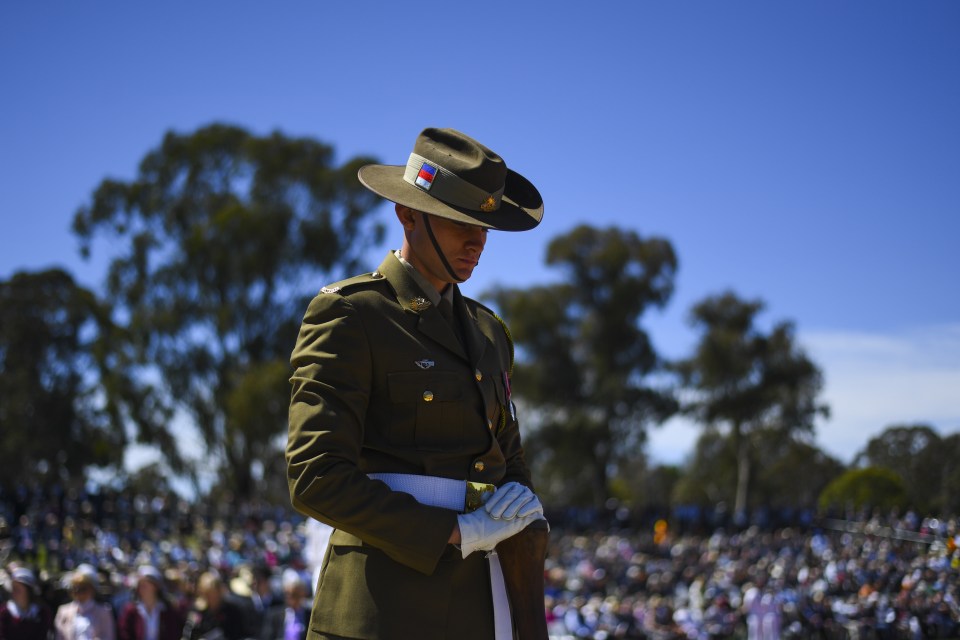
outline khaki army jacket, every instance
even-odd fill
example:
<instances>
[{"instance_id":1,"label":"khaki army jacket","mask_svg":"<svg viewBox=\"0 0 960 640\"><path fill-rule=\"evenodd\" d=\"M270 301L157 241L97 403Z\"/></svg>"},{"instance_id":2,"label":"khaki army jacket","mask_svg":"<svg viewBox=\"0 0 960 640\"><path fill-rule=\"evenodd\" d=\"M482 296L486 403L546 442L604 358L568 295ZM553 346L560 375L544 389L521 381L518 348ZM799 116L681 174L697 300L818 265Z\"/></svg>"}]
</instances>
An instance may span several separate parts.
<instances>
[{"instance_id":1,"label":"khaki army jacket","mask_svg":"<svg viewBox=\"0 0 960 640\"><path fill-rule=\"evenodd\" d=\"M432 575L456 523L456 512L426 505L367 476L373 472L398 472L502 484L513 480L531 486L510 397L509 380L513 350L505 327L492 311L454 290L454 308L463 330L463 343L392 252L376 271L329 286L313 299L305 315L291 361L294 367L286 455L291 498L295 509L335 528L330 544L363 544L382 550L389 558L422 574Z\"/></svg>"}]
</instances>

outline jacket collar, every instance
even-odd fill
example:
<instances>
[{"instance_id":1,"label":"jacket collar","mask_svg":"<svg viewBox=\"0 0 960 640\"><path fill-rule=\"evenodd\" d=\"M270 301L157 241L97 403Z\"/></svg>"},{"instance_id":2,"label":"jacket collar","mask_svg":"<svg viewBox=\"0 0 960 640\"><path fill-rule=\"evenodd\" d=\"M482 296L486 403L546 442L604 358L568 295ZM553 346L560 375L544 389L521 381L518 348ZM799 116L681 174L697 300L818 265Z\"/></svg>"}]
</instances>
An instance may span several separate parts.
<instances>
[{"instance_id":1,"label":"jacket collar","mask_svg":"<svg viewBox=\"0 0 960 640\"><path fill-rule=\"evenodd\" d=\"M479 362L486 346L486 338L480 330L476 317L466 304L458 286L453 284L453 308L463 330L465 345L461 344L453 329L430 300L430 296L424 291L391 250L378 268L378 272L386 278L396 293L398 302L405 311L419 316L418 330L459 356L473 363Z\"/></svg>"}]
</instances>

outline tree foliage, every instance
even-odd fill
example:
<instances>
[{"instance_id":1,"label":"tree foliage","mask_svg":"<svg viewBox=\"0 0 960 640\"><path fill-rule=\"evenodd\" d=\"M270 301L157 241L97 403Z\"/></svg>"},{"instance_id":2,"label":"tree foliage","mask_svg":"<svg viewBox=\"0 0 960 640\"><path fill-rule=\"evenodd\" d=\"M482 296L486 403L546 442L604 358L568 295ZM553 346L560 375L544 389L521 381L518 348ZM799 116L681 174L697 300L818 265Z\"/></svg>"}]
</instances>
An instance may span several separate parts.
<instances>
[{"instance_id":1,"label":"tree foliage","mask_svg":"<svg viewBox=\"0 0 960 640\"><path fill-rule=\"evenodd\" d=\"M753 504L795 508L814 507L821 493L828 483L842 474L846 469L842 462L806 440L793 437L785 437L780 429L767 429L756 433L751 439L751 445L757 453L758 467L754 475L756 479L755 488L752 492Z\"/></svg>"},{"instance_id":2,"label":"tree foliage","mask_svg":"<svg viewBox=\"0 0 960 640\"><path fill-rule=\"evenodd\" d=\"M736 453L731 440L715 428L706 428L699 437L684 469L684 473L674 488L671 500L675 504L708 506L722 503L728 505L734 502L736 490Z\"/></svg>"},{"instance_id":3,"label":"tree foliage","mask_svg":"<svg viewBox=\"0 0 960 640\"><path fill-rule=\"evenodd\" d=\"M949 506L960 504L954 495L959 484L955 482L960 466L957 461L960 457L960 433L944 439L927 424L891 425L877 436L869 440L862 451L855 458L854 465L876 467L892 470L903 478L908 500L913 507L927 513L932 513L939 509L949 514Z\"/></svg>"},{"instance_id":4,"label":"tree foliage","mask_svg":"<svg viewBox=\"0 0 960 640\"><path fill-rule=\"evenodd\" d=\"M215 124L189 134L167 133L160 146L144 156L134 181L105 180L95 189L91 201L76 212L73 225L85 253L101 249L111 257L105 286L131 339L127 344L140 368L135 378L141 383L126 393L137 393L155 409L152 416L133 416L142 441L159 443L167 459L176 466L183 461L168 429L173 415L187 415L239 496L255 492L254 464L277 451L276 439L285 426L287 387L286 364L307 299L324 279L356 269L365 249L382 238L382 228L369 217L377 199L356 180L356 170L370 159L356 158L336 167L332 148L312 139L288 137L278 132L260 138L238 127Z\"/></svg>"},{"instance_id":5,"label":"tree foliage","mask_svg":"<svg viewBox=\"0 0 960 640\"><path fill-rule=\"evenodd\" d=\"M0 284L0 431L3 435L0 450L0 486L9 486L17 482L65 483L83 479L85 470L92 466L104 467L115 466L122 462L126 437L117 406L107 402L100 390L115 363L105 351L115 334L108 311L91 292L77 285L70 275L58 269L35 273L19 272Z\"/></svg>"},{"instance_id":6,"label":"tree foliage","mask_svg":"<svg viewBox=\"0 0 960 640\"><path fill-rule=\"evenodd\" d=\"M490 295L507 319L520 353L512 384L537 426L526 438L527 453L537 470L538 489L570 503L590 503L600 507L610 494L609 479L619 466L641 455L647 424L662 421L677 407L671 395L650 385L650 378L662 364L646 332L638 324L649 307L664 307L672 294L677 262L671 243L661 238L642 238L636 233L615 228L599 229L583 225L549 242L546 264L561 270L561 283L521 289L499 289Z\"/></svg>"},{"instance_id":7,"label":"tree foliage","mask_svg":"<svg viewBox=\"0 0 960 640\"><path fill-rule=\"evenodd\" d=\"M675 363L674 367L680 374L690 395L683 409L704 425L712 428L724 425L728 428L737 478L734 511L740 514L748 505L752 470L758 465L750 434L762 431L774 431L784 438L799 438L813 433L815 416L827 414L827 407L816 400L823 383L820 371L796 343L792 323L778 322L769 333L763 333L756 325L756 316L763 308L763 302L742 300L731 292L708 297L693 307L690 318L693 326L702 332L692 357Z\"/></svg>"},{"instance_id":8,"label":"tree foliage","mask_svg":"<svg viewBox=\"0 0 960 640\"><path fill-rule=\"evenodd\" d=\"M785 437L778 429L761 429L751 434L749 442L754 490L749 493L746 508L767 507L785 507L792 508L815 507L819 496L827 484L845 471L843 464L809 442L792 437ZM736 499L738 471L737 453L732 436L715 428L707 428L700 436L673 494L673 503L705 506L721 503L733 505Z\"/></svg>"},{"instance_id":9,"label":"tree foliage","mask_svg":"<svg viewBox=\"0 0 960 640\"><path fill-rule=\"evenodd\" d=\"M960 513L960 493L957 489L960 485L960 432L955 432L943 438L939 450L942 457L942 472L938 495L934 508L938 509L943 515Z\"/></svg>"},{"instance_id":10,"label":"tree foliage","mask_svg":"<svg viewBox=\"0 0 960 640\"><path fill-rule=\"evenodd\" d=\"M907 503L907 495L903 479L893 470L876 467L866 467L847 471L828 485L819 498L819 504L822 509L837 508L877 508L885 510L905 507Z\"/></svg>"}]
</instances>

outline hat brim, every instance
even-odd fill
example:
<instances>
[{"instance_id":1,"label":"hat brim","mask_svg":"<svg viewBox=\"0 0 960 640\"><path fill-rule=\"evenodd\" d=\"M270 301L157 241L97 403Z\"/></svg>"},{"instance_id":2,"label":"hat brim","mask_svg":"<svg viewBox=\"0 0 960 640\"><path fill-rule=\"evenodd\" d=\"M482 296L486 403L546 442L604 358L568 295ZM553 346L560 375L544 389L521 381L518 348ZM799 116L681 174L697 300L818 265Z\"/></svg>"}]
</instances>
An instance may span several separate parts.
<instances>
[{"instance_id":1,"label":"hat brim","mask_svg":"<svg viewBox=\"0 0 960 640\"><path fill-rule=\"evenodd\" d=\"M30 589L32 593L36 594L40 594L40 587L38 583L35 579L31 578L21 577L12 577L11 582L19 583Z\"/></svg>"},{"instance_id":2,"label":"hat brim","mask_svg":"<svg viewBox=\"0 0 960 640\"><path fill-rule=\"evenodd\" d=\"M164 585L161 577L154 575L146 575L142 574L137 576L137 583L144 581L150 582L154 584L158 588L162 589Z\"/></svg>"},{"instance_id":3,"label":"hat brim","mask_svg":"<svg viewBox=\"0 0 960 640\"><path fill-rule=\"evenodd\" d=\"M509 169L505 178L504 191L499 209L490 212L476 211L447 204L431 196L428 192L407 182L403 178L406 166L372 164L361 167L358 173L359 180L369 190L391 201L422 212L464 223L502 231L525 231L536 227L543 218L543 199L533 184L521 175Z\"/></svg>"}]
</instances>

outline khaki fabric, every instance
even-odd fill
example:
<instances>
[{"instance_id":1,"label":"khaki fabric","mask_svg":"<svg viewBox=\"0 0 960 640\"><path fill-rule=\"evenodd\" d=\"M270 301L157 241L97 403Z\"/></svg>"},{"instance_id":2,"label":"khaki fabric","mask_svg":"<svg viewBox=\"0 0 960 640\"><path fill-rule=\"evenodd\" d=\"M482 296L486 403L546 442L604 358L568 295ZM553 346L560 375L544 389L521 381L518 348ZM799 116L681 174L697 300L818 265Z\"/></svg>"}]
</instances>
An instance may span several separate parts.
<instances>
[{"instance_id":1,"label":"khaki fabric","mask_svg":"<svg viewBox=\"0 0 960 640\"><path fill-rule=\"evenodd\" d=\"M454 292L454 306L463 334L463 343L391 252L376 272L328 286L309 304L291 360L294 367L286 457L292 503L300 512L335 527L319 581L310 630L312 638L492 638L492 618L487 565L481 553L462 559L459 551L445 544L456 522L456 512L427 506L366 476L373 472L414 473L497 484L515 481L531 485L516 424L509 409L505 375L511 369L512 348L501 322L487 308Z\"/></svg>"}]
</instances>

